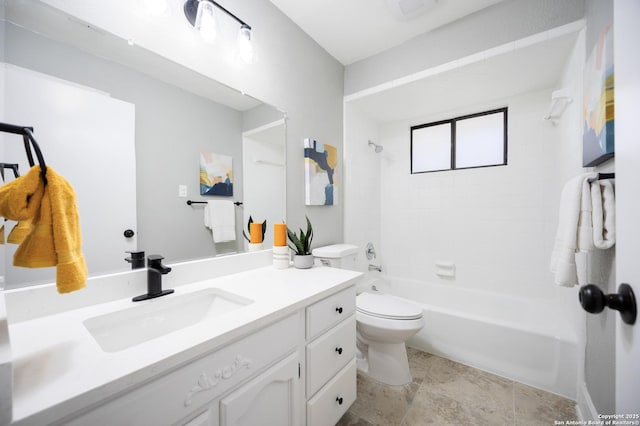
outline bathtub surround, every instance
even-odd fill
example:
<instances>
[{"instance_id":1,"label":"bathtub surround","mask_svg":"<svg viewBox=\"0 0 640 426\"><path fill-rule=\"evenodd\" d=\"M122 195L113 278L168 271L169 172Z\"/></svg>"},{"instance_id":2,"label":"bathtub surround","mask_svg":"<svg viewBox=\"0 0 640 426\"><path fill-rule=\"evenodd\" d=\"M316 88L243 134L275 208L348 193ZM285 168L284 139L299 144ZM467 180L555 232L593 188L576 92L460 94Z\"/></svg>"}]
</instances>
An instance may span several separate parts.
<instances>
[{"instance_id":1,"label":"bathtub surround","mask_svg":"<svg viewBox=\"0 0 640 426\"><path fill-rule=\"evenodd\" d=\"M347 67L345 74L345 191L348 202L345 208L345 241L364 247L370 239L378 246L382 267L391 278L390 293L425 305L427 327L408 344L575 399L577 378L582 360L578 351L581 313L575 290L556 287L548 264L557 225L558 204L563 183L580 171L580 116L582 68L584 64L583 4L579 2L509 1L488 8L463 20ZM505 106L509 108L509 142L507 166L430 173L410 175L409 127ZM554 61L544 65L545 80L507 92L509 77L497 82L490 78L506 67L510 53L528 53L516 59L523 64L549 41L554 40ZM424 47L445 34L483 34L464 46L442 42L443 49L428 67L419 67ZM561 87L569 92L574 100L555 125L543 120L553 91ZM418 87L419 78L449 84L444 97L441 85L425 86L434 92L429 105L408 102L401 86ZM385 147L383 154L366 156L362 141L373 140ZM491 58L505 59L495 68L473 69L473 65L480 57L488 65ZM403 114L391 110L386 117L381 112L382 99L399 104ZM543 11L567 7L550 19ZM456 293L471 303L452 304ZM500 28L502 32L474 31L481 27ZM433 289L441 289L442 299L434 300ZM443 270L442 264L454 265L451 272ZM527 19L527 25L516 26L519 19ZM450 84L461 73L467 77ZM530 65L541 67L540 59ZM429 329L429 318L435 325Z\"/></svg>"},{"instance_id":2,"label":"bathtub surround","mask_svg":"<svg viewBox=\"0 0 640 426\"><path fill-rule=\"evenodd\" d=\"M562 306L549 303L543 307L536 301L526 298L455 287L445 284L432 284L395 278L369 278L367 285L382 289L420 306L424 313L425 327L408 341L408 345L467 365L551 392L575 399L578 365L577 337L571 323L566 322ZM544 316L539 315L543 308Z\"/></svg>"}]
</instances>

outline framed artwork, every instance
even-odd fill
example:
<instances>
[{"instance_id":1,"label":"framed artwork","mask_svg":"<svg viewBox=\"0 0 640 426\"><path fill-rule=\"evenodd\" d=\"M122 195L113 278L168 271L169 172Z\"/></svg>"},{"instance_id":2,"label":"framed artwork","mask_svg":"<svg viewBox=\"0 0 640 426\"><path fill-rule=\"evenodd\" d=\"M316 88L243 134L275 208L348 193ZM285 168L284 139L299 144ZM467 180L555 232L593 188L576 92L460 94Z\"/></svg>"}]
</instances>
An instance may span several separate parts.
<instances>
[{"instance_id":1,"label":"framed artwork","mask_svg":"<svg viewBox=\"0 0 640 426\"><path fill-rule=\"evenodd\" d=\"M338 162L338 154L335 146L319 143L315 140L308 138L304 140L305 183L305 205L337 205L336 169Z\"/></svg>"},{"instance_id":2,"label":"framed artwork","mask_svg":"<svg viewBox=\"0 0 640 426\"><path fill-rule=\"evenodd\" d=\"M232 157L224 155L208 152L200 152L200 195L233 196L233 182Z\"/></svg>"},{"instance_id":3,"label":"framed artwork","mask_svg":"<svg viewBox=\"0 0 640 426\"><path fill-rule=\"evenodd\" d=\"M607 25L600 34L594 47L589 56L585 67L584 76L583 119L583 167L590 167L598 165L614 156L614 75L613 52L613 31L611 25Z\"/></svg>"}]
</instances>

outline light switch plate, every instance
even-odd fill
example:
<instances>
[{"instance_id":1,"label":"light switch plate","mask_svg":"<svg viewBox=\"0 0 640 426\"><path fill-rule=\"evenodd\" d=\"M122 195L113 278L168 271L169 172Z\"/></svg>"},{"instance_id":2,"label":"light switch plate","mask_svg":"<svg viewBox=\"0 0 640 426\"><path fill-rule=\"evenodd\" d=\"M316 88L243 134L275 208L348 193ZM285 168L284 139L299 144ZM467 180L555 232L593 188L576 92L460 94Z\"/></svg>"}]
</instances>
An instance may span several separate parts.
<instances>
[{"instance_id":1,"label":"light switch plate","mask_svg":"<svg viewBox=\"0 0 640 426\"><path fill-rule=\"evenodd\" d=\"M188 196L187 193L187 186L185 185L179 185L178 191L179 193L179 197L185 198Z\"/></svg>"}]
</instances>

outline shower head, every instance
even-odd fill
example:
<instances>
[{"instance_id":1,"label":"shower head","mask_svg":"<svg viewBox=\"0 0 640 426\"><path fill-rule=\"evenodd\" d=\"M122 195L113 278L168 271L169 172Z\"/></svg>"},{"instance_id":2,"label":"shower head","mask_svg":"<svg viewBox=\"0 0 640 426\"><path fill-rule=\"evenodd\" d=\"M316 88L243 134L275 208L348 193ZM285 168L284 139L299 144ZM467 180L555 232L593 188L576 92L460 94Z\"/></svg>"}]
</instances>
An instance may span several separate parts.
<instances>
[{"instance_id":1,"label":"shower head","mask_svg":"<svg viewBox=\"0 0 640 426\"><path fill-rule=\"evenodd\" d=\"M369 139L368 144L369 146L373 146L374 148L375 153L381 153L383 150L384 149L382 145L375 144L375 143L370 140Z\"/></svg>"}]
</instances>

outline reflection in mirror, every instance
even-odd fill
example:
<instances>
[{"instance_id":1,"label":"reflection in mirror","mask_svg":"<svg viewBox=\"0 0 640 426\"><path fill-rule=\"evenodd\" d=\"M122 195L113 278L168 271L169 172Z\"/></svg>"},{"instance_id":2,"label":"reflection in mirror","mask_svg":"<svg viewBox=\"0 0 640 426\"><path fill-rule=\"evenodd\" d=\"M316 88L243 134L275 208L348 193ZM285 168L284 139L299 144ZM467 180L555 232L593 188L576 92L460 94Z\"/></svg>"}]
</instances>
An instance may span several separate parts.
<instances>
[{"instance_id":1,"label":"reflection in mirror","mask_svg":"<svg viewBox=\"0 0 640 426\"><path fill-rule=\"evenodd\" d=\"M47 163L70 182L76 191L83 237L83 249L91 276L131 268L124 260L127 251L142 250L149 254L162 254L168 263L243 251L247 246L242 234L250 215L259 221L267 219L268 225L285 220L285 120L281 111L109 34L91 27L37 2L7 2L5 9L2 68L4 88L0 121L33 127ZM208 152L232 157L233 197L200 196L200 152ZM224 200L244 203L234 208L235 240L216 244L211 230L204 227L204 208L200 205L187 206L186 200ZM15 268L11 266L15 246L5 245L6 288L53 281L55 270ZM19 162L21 174L29 168L19 137L0 135L4 151L2 162ZM268 248L271 230L268 226L265 239ZM124 237L127 229L135 231L132 237ZM13 223L7 223L6 229L11 230Z\"/></svg>"}]
</instances>

